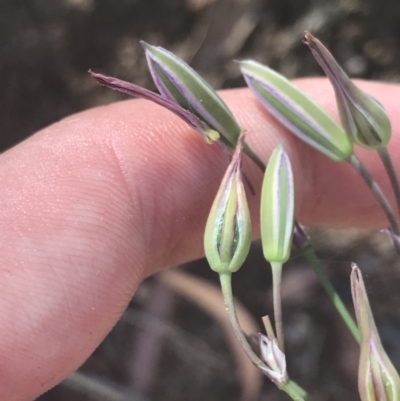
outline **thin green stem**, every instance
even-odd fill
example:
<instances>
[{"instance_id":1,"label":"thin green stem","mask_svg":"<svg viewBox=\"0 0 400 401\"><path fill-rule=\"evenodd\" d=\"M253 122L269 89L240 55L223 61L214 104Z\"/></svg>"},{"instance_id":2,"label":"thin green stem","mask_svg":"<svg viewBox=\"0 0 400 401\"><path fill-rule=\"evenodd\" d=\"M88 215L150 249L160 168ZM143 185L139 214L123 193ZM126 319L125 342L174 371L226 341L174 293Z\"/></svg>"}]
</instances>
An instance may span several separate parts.
<instances>
[{"instance_id":1,"label":"thin green stem","mask_svg":"<svg viewBox=\"0 0 400 401\"><path fill-rule=\"evenodd\" d=\"M275 329L278 345L282 352L284 353L284 338L282 316L281 288L282 270L282 263L272 262L271 261L273 284L273 304L275 325Z\"/></svg>"},{"instance_id":2,"label":"thin green stem","mask_svg":"<svg viewBox=\"0 0 400 401\"><path fill-rule=\"evenodd\" d=\"M233 298L231 279L231 274L227 273L219 274L221 287L227 312L229 317L230 322L236 336L242 348L256 367L267 367L262 361L254 352L250 346L240 326L237 316ZM306 391L294 382L289 379L286 383L278 385L278 388L285 392L295 401L311 401Z\"/></svg>"},{"instance_id":3,"label":"thin green stem","mask_svg":"<svg viewBox=\"0 0 400 401\"><path fill-rule=\"evenodd\" d=\"M231 274L226 273L219 275L222 292L224 299L225 304L229 319L234 332L241 346L247 355L256 367L265 366L265 365L252 349L249 344L240 326L237 316L233 298L231 282Z\"/></svg>"},{"instance_id":4,"label":"thin green stem","mask_svg":"<svg viewBox=\"0 0 400 401\"><path fill-rule=\"evenodd\" d=\"M390 224L391 229L395 235L400 235L400 228L397 222L395 215L391 206L379 185L375 180L367 169L357 157L357 156L353 154L348 161L364 180L369 187L385 213Z\"/></svg>"},{"instance_id":5,"label":"thin green stem","mask_svg":"<svg viewBox=\"0 0 400 401\"><path fill-rule=\"evenodd\" d=\"M298 384L291 380L290 380L280 387L281 390L285 392L295 401L311 401L311 399L306 391L298 385Z\"/></svg>"},{"instance_id":6,"label":"thin green stem","mask_svg":"<svg viewBox=\"0 0 400 401\"><path fill-rule=\"evenodd\" d=\"M322 268L312 247L308 246L303 249L304 254L311 265L319 280L335 307L350 331L358 343L360 343L360 336L359 331L355 322L348 310L338 295L328 277Z\"/></svg>"},{"instance_id":7,"label":"thin green stem","mask_svg":"<svg viewBox=\"0 0 400 401\"><path fill-rule=\"evenodd\" d=\"M387 147L385 147L377 150L378 153L383 163L390 181L393 191L394 192L398 210L400 214L400 186L398 178L395 170L389 153Z\"/></svg>"},{"instance_id":8,"label":"thin green stem","mask_svg":"<svg viewBox=\"0 0 400 401\"><path fill-rule=\"evenodd\" d=\"M319 263L314 250L310 244L304 249L304 253L319 279L321 284L332 301L335 307L357 342L360 342L359 332L356 324L346 307L335 290L329 279L326 275ZM348 161L360 174L374 193L386 214L393 230L393 222L395 227L398 227L392 210L390 206L378 185L361 162L355 155ZM244 151L260 168L264 173L266 165L261 162L259 157L247 146ZM276 332L278 329L277 320L275 315ZM279 304L274 300L274 307ZM279 340L279 335L276 336ZM277 293L275 290L273 294ZM376 194L378 191L378 197ZM276 316L275 309L274 312Z\"/></svg>"}]
</instances>

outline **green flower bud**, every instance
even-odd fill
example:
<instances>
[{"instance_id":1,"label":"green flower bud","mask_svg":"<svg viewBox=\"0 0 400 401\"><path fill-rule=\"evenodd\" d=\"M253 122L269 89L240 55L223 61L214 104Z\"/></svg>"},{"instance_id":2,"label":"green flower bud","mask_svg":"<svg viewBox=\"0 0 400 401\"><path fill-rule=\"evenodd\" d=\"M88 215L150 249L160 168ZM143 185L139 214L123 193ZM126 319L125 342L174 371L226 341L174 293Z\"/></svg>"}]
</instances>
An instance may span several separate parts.
<instances>
[{"instance_id":1,"label":"green flower bud","mask_svg":"<svg viewBox=\"0 0 400 401\"><path fill-rule=\"evenodd\" d=\"M343 130L326 112L299 89L284 77L275 71L252 60L248 60L240 63L242 73L248 85L266 109L281 123L295 135L330 158L336 161L343 161L348 159L353 153L353 146L351 141Z\"/></svg>"},{"instance_id":2,"label":"green flower bud","mask_svg":"<svg viewBox=\"0 0 400 401\"><path fill-rule=\"evenodd\" d=\"M391 124L386 112L382 105L374 98L361 90L355 85L345 73L325 46L311 34L307 32L305 36L305 42L310 48L316 60L324 71L334 88L341 121L343 126L354 142L360 146L370 149L377 149L382 147L386 147L391 137Z\"/></svg>"},{"instance_id":3,"label":"green flower bud","mask_svg":"<svg viewBox=\"0 0 400 401\"><path fill-rule=\"evenodd\" d=\"M149 68L155 84L163 97L174 101L201 119L211 128L219 133L224 144L231 148L235 147L239 136L241 132L241 129L233 115L226 105L211 86L196 72L182 60L172 53L161 47L152 46L142 41L141 43L145 50Z\"/></svg>"},{"instance_id":4,"label":"green flower bud","mask_svg":"<svg viewBox=\"0 0 400 401\"><path fill-rule=\"evenodd\" d=\"M295 200L293 175L291 165L289 158L285 152L281 144L274 151L270 157L264 177L261 196L261 234L263 251L265 259L272 263L274 262L283 263L287 261L290 255L294 226L294 206Z\"/></svg>"},{"instance_id":5,"label":"green flower bud","mask_svg":"<svg viewBox=\"0 0 400 401\"><path fill-rule=\"evenodd\" d=\"M362 401L400 401L400 378L395 368L386 353L383 347L377 330L369 303L361 272L356 265L352 265L351 284L354 305L361 338L360 347L361 345L360 354L358 378L359 393Z\"/></svg>"},{"instance_id":6,"label":"green flower bud","mask_svg":"<svg viewBox=\"0 0 400 401\"><path fill-rule=\"evenodd\" d=\"M231 162L226 172L211 209L206 226L204 240L205 253L211 269L220 274L236 272L242 265L248 254L251 243L251 221L244 187L241 175L241 161L243 142L243 135L239 140Z\"/></svg>"}]
</instances>

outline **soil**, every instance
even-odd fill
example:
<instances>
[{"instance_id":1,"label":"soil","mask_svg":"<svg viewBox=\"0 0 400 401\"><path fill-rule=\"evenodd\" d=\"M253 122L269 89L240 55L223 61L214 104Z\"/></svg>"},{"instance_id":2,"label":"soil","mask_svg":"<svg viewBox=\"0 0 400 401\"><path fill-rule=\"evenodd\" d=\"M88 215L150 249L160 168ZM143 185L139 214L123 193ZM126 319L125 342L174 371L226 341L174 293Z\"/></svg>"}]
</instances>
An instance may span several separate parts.
<instances>
[{"instance_id":1,"label":"soil","mask_svg":"<svg viewBox=\"0 0 400 401\"><path fill-rule=\"evenodd\" d=\"M91 68L154 89L139 40L166 47L187 61L217 89L245 86L232 59L252 58L269 65L290 78L322 74L302 40L304 31L309 30L326 44L352 77L396 82L400 81L400 4L397 0L63 0L3 0L0 5L0 150L4 151L41 128L77 111L126 98L121 94L101 88L88 77L87 70ZM156 277L143 283L120 322L78 372L39 399L45 401L74 399L82 401L107 400L203 400L214 401L243 399L243 377L220 321L198 303L189 301ZM285 270L284 300L288 366L291 376L309 390L315 400L357 400L357 347L341 322L300 254L296 252ZM400 369L400 317L397 294L400 282L400 266L384 234L353 230L339 231L315 229L310 230L319 256L340 295L351 306L349 280L350 262L357 262L367 276L367 285L383 341L395 365ZM271 312L269 267L262 259L259 244L254 244L250 259L235 278L234 292L258 323L261 316ZM247 400L283 400L289 399L266 380ZM202 260L184 267L186 272L215 286L217 280Z\"/></svg>"}]
</instances>

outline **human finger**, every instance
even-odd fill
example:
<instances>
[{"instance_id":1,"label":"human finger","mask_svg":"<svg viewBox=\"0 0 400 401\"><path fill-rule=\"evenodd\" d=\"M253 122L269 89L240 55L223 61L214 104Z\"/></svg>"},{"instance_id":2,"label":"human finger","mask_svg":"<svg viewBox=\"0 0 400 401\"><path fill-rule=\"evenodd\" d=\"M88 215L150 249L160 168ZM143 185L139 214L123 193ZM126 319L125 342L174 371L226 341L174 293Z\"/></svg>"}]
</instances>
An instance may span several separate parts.
<instances>
[{"instance_id":1,"label":"human finger","mask_svg":"<svg viewBox=\"0 0 400 401\"><path fill-rule=\"evenodd\" d=\"M63 379L86 359L117 321L142 278L159 269L202 256L202 236L208 211L228 162L219 148L205 144L199 136L168 111L143 100L132 100L90 110L70 117L44 130L0 156L0 181L2 185L0 196L0 258L3 267L0 271L0 356L0 394L2 399L25 400L33 398ZM282 140L293 161L297 190L297 210L299 219L306 224L338 226L385 227L385 218L363 182L346 164L334 163L294 138L267 114L248 90L234 90L221 93L248 134L248 141L265 161L277 143ZM399 149L400 123L396 110L400 88L392 85L364 83L365 88L385 105L393 121L394 135L390 150ZM334 96L326 80L317 79L297 82L313 97L334 114ZM381 166L374 156L361 151L361 156L385 189L389 188ZM262 173L248 160L245 165L247 175L257 189ZM258 195L248 198L256 222L258 206ZM398 171L400 161L395 159ZM255 225L255 237L259 228Z\"/></svg>"}]
</instances>

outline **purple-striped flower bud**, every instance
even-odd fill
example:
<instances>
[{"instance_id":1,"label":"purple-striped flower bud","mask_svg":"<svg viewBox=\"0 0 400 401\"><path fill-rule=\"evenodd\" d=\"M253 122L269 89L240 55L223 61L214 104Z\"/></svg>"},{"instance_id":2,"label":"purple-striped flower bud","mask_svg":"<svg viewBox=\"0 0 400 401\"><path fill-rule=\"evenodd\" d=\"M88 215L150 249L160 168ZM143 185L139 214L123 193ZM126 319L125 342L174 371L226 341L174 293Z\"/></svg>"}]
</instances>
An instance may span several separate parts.
<instances>
[{"instance_id":1,"label":"purple-striped flower bud","mask_svg":"<svg viewBox=\"0 0 400 401\"><path fill-rule=\"evenodd\" d=\"M111 89L125 93L131 96L147 99L168 109L175 114L200 133L208 143L216 142L219 138L219 134L193 113L185 109L175 102L171 100L137 85L112 77L91 71L88 71L91 75L98 83Z\"/></svg>"},{"instance_id":2,"label":"purple-striped flower bud","mask_svg":"<svg viewBox=\"0 0 400 401\"><path fill-rule=\"evenodd\" d=\"M351 283L354 307L356 312L356 316L360 332L360 354L358 378L358 384L360 397L362 401L396 401L400 400L400 378L395 368L386 353L383 347L377 330L369 303L361 272L356 265L352 266Z\"/></svg>"},{"instance_id":3,"label":"purple-striped flower bud","mask_svg":"<svg viewBox=\"0 0 400 401\"><path fill-rule=\"evenodd\" d=\"M284 150L281 144L274 151L269 159L262 186L261 201L261 231L262 245L265 259L271 262L283 263L287 261L290 255L294 226L294 217L295 199L293 174L291 164L288 156Z\"/></svg>"},{"instance_id":4,"label":"purple-striped flower bud","mask_svg":"<svg viewBox=\"0 0 400 401\"><path fill-rule=\"evenodd\" d=\"M351 141L341 127L319 106L298 88L284 77L275 71L261 64L251 60L240 62L240 67L243 75L248 85L266 109L281 123L295 135L308 144L326 155L336 161L343 161L348 159L353 153L353 146Z\"/></svg>"},{"instance_id":5,"label":"purple-striped flower bud","mask_svg":"<svg viewBox=\"0 0 400 401\"><path fill-rule=\"evenodd\" d=\"M197 116L210 127L221 135L221 140L230 148L235 148L241 129L233 115L226 105L211 86L196 72L182 60L172 53L161 47L152 46L142 41L141 43L145 50L149 68L155 84L163 97L177 103Z\"/></svg>"},{"instance_id":6,"label":"purple-striped flower bud","mask_svg":"<svg viewBox=\"0 0 400 401\"><path fill-rule=\"evenodd\" d=\"M310 33L306 32L304 43L308 45L313 55L329 79L335 91L337 104L342 124L346 131L355 143L365 148L376 149L387 146L391 136L391 124L386 112L382 105L374 98L358 88L350 79L336 61L332 55L324 45Z\"/></svg>"},{"instance_id":7,"label":"purple-striped flower bud","mask_svg":"<svg viewBox=\"0 0 400 401\"><path fill-rule=\"evenodd\" d=\"M238 142L230 164L225 174L213 204L207 221L204 238L205 254L211 268L213 270L220 274L236 272L242 265L248 254L251 243L251 220L241 173L241 162L243 143L243 134Z\"/></svg>"}]
</instances>

